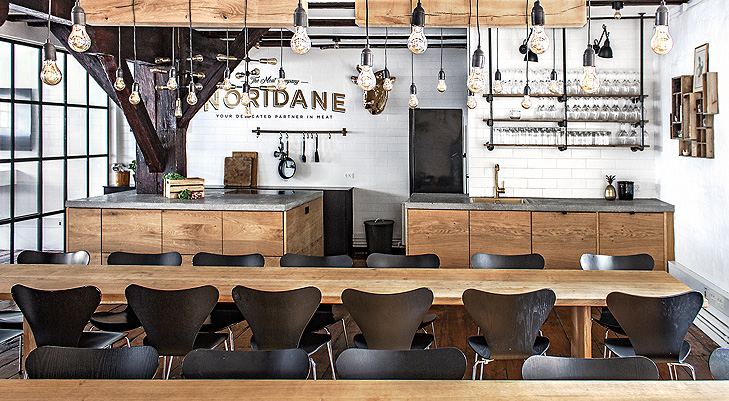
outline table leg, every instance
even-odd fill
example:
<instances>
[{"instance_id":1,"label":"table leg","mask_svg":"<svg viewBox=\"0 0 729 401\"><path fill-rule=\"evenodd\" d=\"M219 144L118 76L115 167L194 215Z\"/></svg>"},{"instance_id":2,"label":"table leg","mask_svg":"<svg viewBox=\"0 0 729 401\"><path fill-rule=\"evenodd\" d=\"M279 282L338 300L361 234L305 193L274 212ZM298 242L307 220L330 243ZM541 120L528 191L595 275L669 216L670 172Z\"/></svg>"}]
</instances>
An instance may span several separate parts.
<instances>
[{"instance_id":1,"label":"table leg","mask_svg":"<svg viewBox=\"0 0 729 401\"><path fill-rule=\"evenodd\" d=\"M36 348L36 343L32 332L25 317L23 319L22 354L21 367L22 373L25 373L25 361L27 356L32 350Z\"/></svg>"},{"instance_id":2,"label":"table leg","mask_svg":"<svg viewBox=\"0 0 729 401\"><path fill-rule=\"evenodd\" d=\"M571 357L590 358L592 354L591 333L591 307L587 306L577 306L571 308L571 314L573 326L571 340Z\"/></svg>"}]
</instances>

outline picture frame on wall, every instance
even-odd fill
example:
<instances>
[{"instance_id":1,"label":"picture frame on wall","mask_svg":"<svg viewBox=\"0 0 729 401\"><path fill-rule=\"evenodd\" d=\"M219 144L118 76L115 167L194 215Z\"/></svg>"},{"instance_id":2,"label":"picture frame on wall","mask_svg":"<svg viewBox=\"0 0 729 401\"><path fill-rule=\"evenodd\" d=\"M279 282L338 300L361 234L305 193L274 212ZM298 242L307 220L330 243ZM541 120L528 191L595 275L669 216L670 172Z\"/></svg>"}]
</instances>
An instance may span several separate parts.
<instances>
[{"instance_id":1,"label":"picture frame on wall","mask_svg":"<svg viewBox=\"0 0 729 401\"><path fill-rule=\"evenodd\" d=\"M709 57L708 50L710 44L706 43L695 48L694 62L693 85L693 92L699 92L703 90L703 74L708 71L709 61Z\"/></svg>"}]
</instances>

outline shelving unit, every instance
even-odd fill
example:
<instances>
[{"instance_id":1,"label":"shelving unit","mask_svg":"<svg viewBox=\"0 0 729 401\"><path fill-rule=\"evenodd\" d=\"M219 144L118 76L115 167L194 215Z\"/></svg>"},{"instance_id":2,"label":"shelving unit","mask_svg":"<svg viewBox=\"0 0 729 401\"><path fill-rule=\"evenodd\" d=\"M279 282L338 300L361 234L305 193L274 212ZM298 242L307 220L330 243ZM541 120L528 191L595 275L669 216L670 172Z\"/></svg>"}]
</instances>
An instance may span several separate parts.
<instances>
[{"instance_id":1,"label":"shelving unit","mask_svg":"<svg viewBox=\"0 0 729 401\"><path fill-rule=\"evenodd\" d=\"M693 84L693 77L687 75L672 78L672 107L670 133L670 139L679 139L679 156L702 158L714 158L714 115L718 113L718 75L714 72L708 72L702 75L702 92L692 92ZM679 121L676 116L682 116Z\"/></svg>"},{"instance_id":2,"label":"shelving unit","mask_svg":"<svg viewBox=\"0 0 729 401\"><path fill-rule=\"evenodd\" d=\"M595 145L580 145L570 144L569 147L590 148L631 148L636 145L625 144ZM553 148L557 145L545 144L497 144L494 146L505 147L549 147ZM488 147L489 145L487 142L484 146ZM645 145L646 149L650 146Z\"/></svg>"},{"instance_id":3,"label":"shelving unit","mask_svg":"<svg viewBox=\"0 0 729 401\"><path fill-rule=\"evenodd\" d=\"M688 132L684 117L682 113L684 106L683 101L684 95L691 93L693 86L693 77L690 75L684 75L672 78L672 85L671 112L669 120L671 121L670 134L670 139L676 139L681 138L683 132Z\"/></svg>"}]
</instances>

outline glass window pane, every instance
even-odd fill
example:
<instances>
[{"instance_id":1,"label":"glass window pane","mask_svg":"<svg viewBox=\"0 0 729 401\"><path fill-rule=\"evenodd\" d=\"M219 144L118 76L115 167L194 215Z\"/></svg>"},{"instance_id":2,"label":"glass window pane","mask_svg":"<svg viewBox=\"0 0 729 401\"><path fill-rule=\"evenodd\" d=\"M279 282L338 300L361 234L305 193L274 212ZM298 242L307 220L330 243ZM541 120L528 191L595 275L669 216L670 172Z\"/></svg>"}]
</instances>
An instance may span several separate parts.
<instances>
[{"instance_id":1,"label":"glass window pane","mask_svg":"<svg viewBox=\"0 0 729 401\"><path fill-rule=\"evenodd\" d=\"M68 80L67 91L67 103L72 104L87 105L87 71L78 63L74 57L71 56L67 58L67 70L66 79Z\"/></svg>"},{"instance_id":2,"label":"glass window pane","mask_svg":"<svg viewBox=\"0 0 729 401\"><path fill-rule=\"evenodd\" d=\"M10 98L11 80L11 44L7 42L0 42L0 98Z\"/></svg>"},{"instance_id":3,"label":"glass window pane","mask_svg":"<svg viewBox=\"0 0 729 401\"><path fill-rule=\"evenodd\" d=\"M68 161L68 169L67 173L68 179L67 185L68 191L68 199L70 200L88 197L87 196L87 170L86 159L73 159Z\"/></svg>"},{"instance_id":4,"label":"glass window pane","mask_svg":"<svg viewBox=\"0 0 729 401\"><path fill-rule=\"evenodd\" d=\"M93 109L89 109L89 148L90 154L107 154L108 134L108 110Z\"/></svg>"},{"instance_id":5,"label":"glass window pane","mask_svg":"<svg viewBox=\"0 0 729 401\"><path fill-rule=\"evenodd\" d=\"M97 83L93 78L89 77L89 104L97 106L107 106L108 95L106 93Z\"/></svg>"},{"instance_id":6,"label":"glass window pane","mask_svg":"<svg viewBox=\"0 0 729 401\"><path fill-rule=\"evenodd\" d=\"M43 157L63 156L64 146L64 106L43 106Z\"/></svg>"},{"instance_id":7,"label":"glass window pane","mask_svg":"<svg viewBox=\"0 0 729 401\"><path fill-rule=\"evenodd\" d=\"M39 143L39 125L40 117L39 113L40 107L37 105L19 104L15 104L14 124L15 128L14 132L15 138L15 158L32 157L38 157Z\"/></svg>"},{"instance_id":8,"label":"glass window pane","mask_svg":"<svg viewBox=\"0 0 729 401\"><path fill-rule=\"evenodd\" d=\"M11 168L9 163L0 164L0 219L6 219L10 218L10 186ZM5 249L2 244L0 242L0 249Z\"/></svg>"},{"instance_id":9,"label":"glass window pane","mask_svg":"<svg viewBox=\"0 0 729 401\"><path fill-rule=\"evenodd\" d=\"M69 156L78 155L87 155L87 108L72 107L68 107L67 112L67 121L68 125L67 136L68 140L67 147Z\"/></svg>"},{"instance_id":10,"label":"glass window pane","mask_svg":"<svg viewBox=\"0 0 729 401\"><path fill-rule=\"evenodd\" d=\"M38 250L38 219L24 221L15 223L14 232L14 246L16 253L23 250Z\"/></svg>"},{"instance_id":11,"label":"glass window pane","mask_svg":"<svg viewBox=\"0 0 729 401\"><path fill-rule=\"evenodd\" d=\"M24 162L15 164L15 197L14 201L15 211L15 217L18 217L39 212L38 207L38 172L39 162Z\"/></svg>"},{"instance_id":12,"label":"glass window pane","mask_svg":"<svg viewBox=\"0 0 729 401\"><path fill-rule=\"evenodd\" d=\"M9 259L10 241L10 224L0 225L0 263L9 263L10 257Z\"/></svg>"},{"instance_id":13,"label":"glass window pane","mask_svg":"<svg viewBox=\"0 0 729 401\"><path fill-rule=\"evenodd\" d=\"M40 49L22 45L14 45L15 53L14 77L15 81L15 95L16 99L29 100L39 100L40 72Z\"/></svg>"},{"instance_id":14,"label":"glass window pane","mask_svg":"<svg viewBox=\"0 0 729 401\"><path fill-rule=\"evenodd\" d=\"M0 158L5 159L10 158L11 141L12 105L9 103L0 103Z\"/></svg>"},{"instance_id":15,"label":"glass window pane","mask_svg":"<svg viewBox=\"0 0 729 401\"><path fill-rule=\"evenodd\" d=\"M63 214L56 215L43 218L42 222L43 238L43 251L53 251L60 252L64 250L64 237Z\"/></svg>"},{"instance_id":16,"label":"glass window pane","mask_svg":"<svg viewBox=\"0 0 729 401\"><path fill-rule=\"evenodd\" d=\"M64 162L61 160L55 160L51 161L44 161L42 166L43 172L43 212L50 212L64 209L63 189L64 181L63 182L64 174L63 168Z\"/></svg>"},{"instance_id":17,"label":"glass window pane","mask_svg":"<svg viewBox=\"0 0 729 401\"><path fill-rule=\"evenodd\" d=\"M108 182L107 177L107 171L108 157L101 157L99 158L91 158L90 161L89 180L90 186L90 191L89 196L99 196L104 194L103 187L107 185Z\"/></svg>"},{"instance_id":18,"label":"glass window pane","mask_svg":"<svg viewBox=\"0 0 729 401\"><path fill-rule=\"evenodd\" d=\"M65 101L64 96L65 85L62 80L59 84L55 85L42 85L42 93L43 101L48 102L62 103ZM65 62L68 56L63 53L57 53L57 65L64 75L63 80L67 79L66 73ZM67 85L70 87L71 85Z\"/></svg>"}]
</instances>

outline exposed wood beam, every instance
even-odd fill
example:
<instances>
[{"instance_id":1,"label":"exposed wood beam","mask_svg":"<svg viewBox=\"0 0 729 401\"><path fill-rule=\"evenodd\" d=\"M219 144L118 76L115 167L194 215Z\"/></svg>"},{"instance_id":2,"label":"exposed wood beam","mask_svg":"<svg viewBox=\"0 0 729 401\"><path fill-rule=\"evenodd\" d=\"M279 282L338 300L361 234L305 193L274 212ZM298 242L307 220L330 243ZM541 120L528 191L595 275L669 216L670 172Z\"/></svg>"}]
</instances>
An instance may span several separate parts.
<instances>
[{"instance_id":1,"label":"exposed wood beam","mask_svg":"<svg viewBox=\"0 0 729 401\"><path fill-rule=\"evenodd\" d=\"M9 12L9 4L8 0L0 0L0 26L2 26L8 18Z\"/></svg>"}]
</instances>

